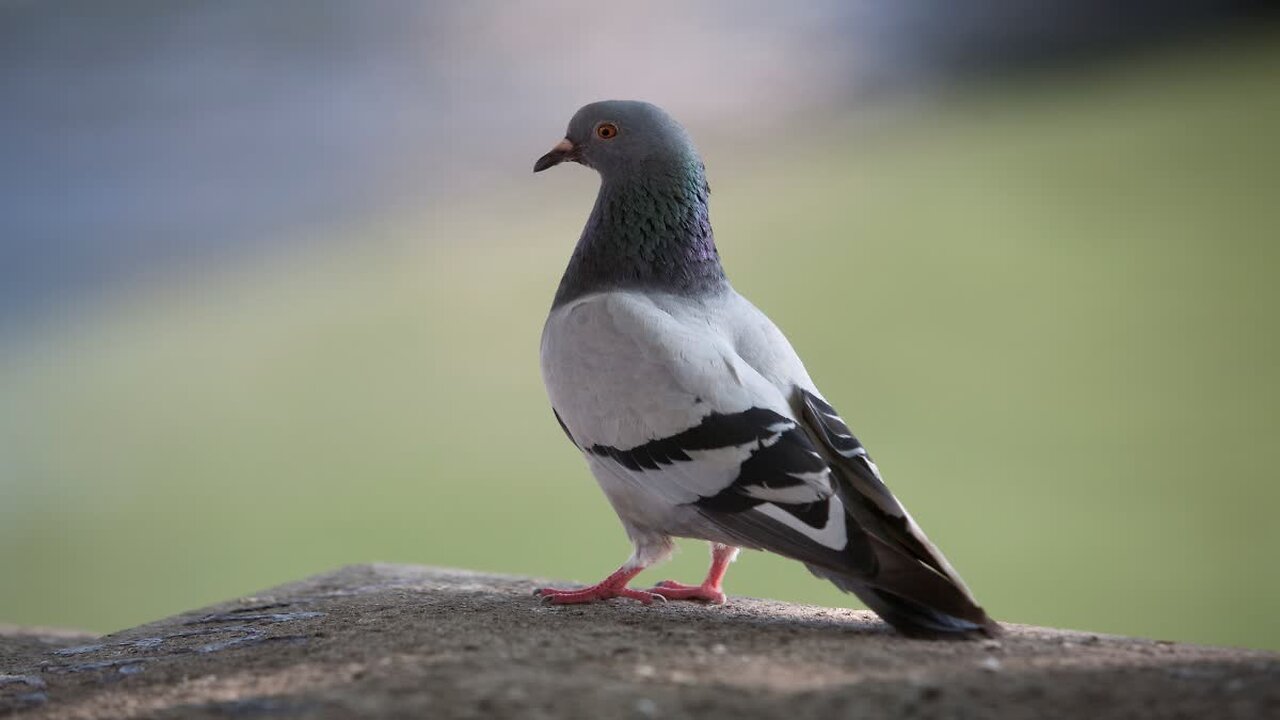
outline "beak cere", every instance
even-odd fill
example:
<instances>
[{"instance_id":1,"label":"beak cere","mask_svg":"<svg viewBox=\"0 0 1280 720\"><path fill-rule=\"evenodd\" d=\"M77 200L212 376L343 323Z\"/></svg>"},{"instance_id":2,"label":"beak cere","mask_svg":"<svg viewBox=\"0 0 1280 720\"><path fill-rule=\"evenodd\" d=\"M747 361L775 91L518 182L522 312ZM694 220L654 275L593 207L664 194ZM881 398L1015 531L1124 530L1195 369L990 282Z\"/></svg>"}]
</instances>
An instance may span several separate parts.
<instances>
[{"instance_id":1,"label":"beak cere","mask_svg":"<svg viewBox=\"0 0 1280 720\"><path fill-rule=\"evenodd\" d=\"M534 166L534 173L539 172L555 166L567 160L576 160L576 147L566 138L557 143L550 151L537 160Z\"/></svg>"}]
</instances>

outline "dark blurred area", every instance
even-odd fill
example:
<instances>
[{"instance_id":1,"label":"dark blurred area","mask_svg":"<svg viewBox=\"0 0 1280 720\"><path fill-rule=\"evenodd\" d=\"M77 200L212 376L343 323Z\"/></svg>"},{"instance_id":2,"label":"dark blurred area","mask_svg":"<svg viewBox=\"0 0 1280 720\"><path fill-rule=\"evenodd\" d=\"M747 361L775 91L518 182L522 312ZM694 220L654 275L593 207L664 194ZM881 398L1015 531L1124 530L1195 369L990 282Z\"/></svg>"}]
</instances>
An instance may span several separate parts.
<instances>
[{"instance_id":1,"label":"dark blurred area","mask_svg":"<svg viewBox=\"0 0 1280 720\"><path fill-rule=\"evenodd\" d=\"M764 2L651 3L628 10L636 21L619 28L616 13L572 2L493 4L386 2L371 6L343 0L70 2L9 0L0 4L0 158L0 331L159 267L184 267L190 272L300 237L299 229L355 223L397 207L418 205L507 176L523 162L537 130L572 104L597 98L572 91L605 62L627 79L647 75L707 117L749 123L860 109L867 100L1004 75L1117 60L1134 51L1202 36L1238 32L1276 16L1271 3L1249 0L965 2L938 0L819 2L796 7ZM659 58L645 48L655 34L677 41ZM569 71L549 56L577 44ZM733 61L710 62L703 56L720 51ZM698 64L718 70L713 82Z\"/></svg>"},{"instance_id":2,"label":"dark blurred area","mask_svg":"<svg viewBox=\"0 0 1280 720\"><path fill-rule=\"evenodd\" d=\"M1246 29L1249 23L1270 21L1277 15L1274 4L1260 0L1136 0L1129 2L1108 2L1104 0L1034 0L1030 2L1007 2L1000 0L978 0L961 6L941 0L910 0L887 7L884 22L888 30L882 53L898 60L898 66L922 70L914 79L951 79L1076 66L1082 63L1112 62L1138 51L1209 35L1229 34Z\"/></svg>"}]
</instances>

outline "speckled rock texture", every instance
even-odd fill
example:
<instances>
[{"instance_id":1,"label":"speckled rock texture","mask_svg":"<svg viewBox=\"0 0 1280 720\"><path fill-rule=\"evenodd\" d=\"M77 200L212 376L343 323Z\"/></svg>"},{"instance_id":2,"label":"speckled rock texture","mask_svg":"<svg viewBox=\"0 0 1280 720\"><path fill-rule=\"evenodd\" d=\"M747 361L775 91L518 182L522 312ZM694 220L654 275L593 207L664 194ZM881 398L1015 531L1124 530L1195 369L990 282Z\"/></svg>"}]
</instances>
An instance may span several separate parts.
<instances>
[{"instance_id":1,"label":"speckled rock texture","mask_svg":"<svg viewBox=\"0 0 1280 720\"><path fill-rule=\"evenodd\" d=\"M1280 655L1262 652L1188 645L1013 625L999 641L933 642L901 638L867 612L737 598L721 608L681 603L645 607L628 601L565 607L547 606L529 594L542 581L429 567L369 565L352 567L100 638L0 626L0 713L33 718L742 718L1230 718L1280 718Z\"/></svg>"}]
</instances>

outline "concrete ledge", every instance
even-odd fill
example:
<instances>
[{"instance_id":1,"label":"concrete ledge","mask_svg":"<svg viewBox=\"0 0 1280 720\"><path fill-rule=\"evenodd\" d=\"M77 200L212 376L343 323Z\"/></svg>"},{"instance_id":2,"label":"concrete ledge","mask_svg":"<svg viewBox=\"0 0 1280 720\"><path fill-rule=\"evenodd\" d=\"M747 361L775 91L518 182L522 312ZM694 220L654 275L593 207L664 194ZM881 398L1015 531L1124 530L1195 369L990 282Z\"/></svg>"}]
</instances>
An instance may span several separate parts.
<instances>
[{"instance_id":1,"label":"concrete ledge","mask_svg":"<svg viewBox=\"0 0 1280 720\"><path fill-rule=\"evenodd\" d=\"M1280 656L1270 653L1177 644L1013 625L999 642L927 642L897 637L869 613L736 598L722 608L680 603L651 607L625 602L573 607L547 607L529 594L535 580L424 567L373 565L351 567L97 639L7 629L0 633L0 713L12 710L33 718L491 718L496 717L779 718L1172 718L1176 717L1261 718L1280 715Z\"/></svg>"}]
</instances>

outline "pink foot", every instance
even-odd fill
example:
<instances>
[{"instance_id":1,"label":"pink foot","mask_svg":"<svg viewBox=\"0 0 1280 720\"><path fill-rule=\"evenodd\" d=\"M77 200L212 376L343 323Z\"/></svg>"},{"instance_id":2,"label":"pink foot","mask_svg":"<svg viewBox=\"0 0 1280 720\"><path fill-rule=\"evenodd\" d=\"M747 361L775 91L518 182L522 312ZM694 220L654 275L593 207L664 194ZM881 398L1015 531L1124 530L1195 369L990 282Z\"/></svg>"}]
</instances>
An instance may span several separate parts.
<instances>
[{"instance_id":1,"label":"pink foot","mask_svg":"<svg viewBox=\"0 0 1280 720\"><path fill-rule=\"evenodd\" d=\"M726 596L723 591L718 588L707 584L697 585L687 585L664 579L648 591L654 594L670 600L690 600L707 602L713 604L725 604Z\"/></svg>"},{"instance_id":2,"label":"pink foot","mask_svg":"<svg viewBox=\"0 0 1280 720\"><path fill-rule=\"evenodd\" d=\"M576 590L545 588L538 589L535 593L553 604L578 604L596 602L619 597L636 600L646 605L652 604L655 600L665 602L666 598L655 592L649 592L631 589L625 586L612 586L602 583L584 589Z\"/></svg>"}]
</instances>

